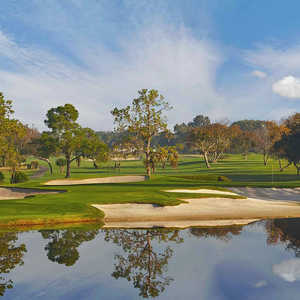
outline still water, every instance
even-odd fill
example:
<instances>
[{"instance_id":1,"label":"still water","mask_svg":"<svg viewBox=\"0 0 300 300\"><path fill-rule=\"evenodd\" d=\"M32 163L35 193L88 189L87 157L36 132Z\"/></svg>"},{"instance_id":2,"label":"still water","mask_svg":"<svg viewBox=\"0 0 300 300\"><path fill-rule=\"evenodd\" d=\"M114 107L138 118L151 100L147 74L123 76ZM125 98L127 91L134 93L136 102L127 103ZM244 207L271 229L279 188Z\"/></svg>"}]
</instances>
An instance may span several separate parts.
<instances>
[{"instance_id":1,"label":"still water","mask_svg":"<svg viewBox=\"0 0 300 300\"><path fill-rule=\"evenodd\" d=\"M73 229L34 231L18 233L0 232L0 299L126 299L130 300L147 298L166 299L207 299L212 300L233 299L295 299L300 300L300 219L290 219L258 222L244 227L210 228L194 228L183 230L160 229L146 230L109 230L95 229L85 230Z\"/></svg>"}]
</instances>

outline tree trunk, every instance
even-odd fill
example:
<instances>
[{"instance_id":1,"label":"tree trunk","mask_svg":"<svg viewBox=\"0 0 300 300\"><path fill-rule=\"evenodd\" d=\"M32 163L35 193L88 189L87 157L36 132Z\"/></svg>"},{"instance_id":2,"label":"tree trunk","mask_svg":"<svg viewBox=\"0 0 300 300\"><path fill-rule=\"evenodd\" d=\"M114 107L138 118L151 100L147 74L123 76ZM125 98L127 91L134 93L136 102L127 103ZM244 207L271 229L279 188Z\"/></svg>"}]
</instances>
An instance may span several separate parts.
<instances>
[{"instance_id":1,"label":"tree trunk","mask_svg":"<svg viewBox=\"0 0 300 300\"><path fill-rule=\"evenodd\" d=\"M264 166L267 166L268 156L268 154L266 153L263 154L264 160Z\"/></svg>"},{"instance_id":2,"label":"tree trunk","mask_svg":"<svg viewBox=\"0 0 300 300\"><path fill-rule=\"evenodd\" d=\"M35 157L38 159L43 161L47 163L49 168L50 174L53 175L53 168L51 163L49 159L41 157Z\"/></svg>"},{"instance_id":3,"label":"tree trunk","mask_svg":"<svg viewBox=\"0 0 300 300\"><path fill-rule=\"evenodd\" d=\"M151 173L150 158L150 143L151 141L149 137L147 141L146 156L146 170L148 179L152 178L151 177Z\"/></svg>"},{"instance_id":4,"label":"tree trunk","mask_svg":"<svg viewBox=\"0 0 300 300\"><path fill-rule=\"evenodd\" d=\"M299 176L300 172L300 166L297 166L297 164L295 162L294 165L297 170L297 176Z\"/></svg>"},{"instance_id":5,"label":"tree trunk","mask_svg":"<svg viewBox=\"0 0 300 300\"><path fill-rule=\"evenodd\" d=\"M65 178L70 178L70 174L71 160L69 155L66 155L66 174Z\"/></svg>"},{"instance_id":6,"label":"tree trunk","mask_svg":"<svg viewBox=\"0 0 300 300\"><path fill-rule=\"evenodd\" d=\"M210 166L208 158L207 152L204 152L203 154L205 162L207 168L210 168Z\"/></svg>"},{"instance_id":7,"label":"tree trunk","mask_svg":"<svg viewBox=\"0 0 300 300\"><path fill-rule=\"evenodd\" d=\"M79 157L76 159L77 165L77 167L80 168L81 162L81 157Z\"/></svg>"},{"instance_id":8,"label":"tree trunk","mask_svg":"<svg viewBox=\"0 0 300 300\"><path fill-rule=\"evenodd\" d=\"M284 171L283 170L282 166L281 159L278 159L279 167L280 172Z\"/></svg>"}]
</instances>

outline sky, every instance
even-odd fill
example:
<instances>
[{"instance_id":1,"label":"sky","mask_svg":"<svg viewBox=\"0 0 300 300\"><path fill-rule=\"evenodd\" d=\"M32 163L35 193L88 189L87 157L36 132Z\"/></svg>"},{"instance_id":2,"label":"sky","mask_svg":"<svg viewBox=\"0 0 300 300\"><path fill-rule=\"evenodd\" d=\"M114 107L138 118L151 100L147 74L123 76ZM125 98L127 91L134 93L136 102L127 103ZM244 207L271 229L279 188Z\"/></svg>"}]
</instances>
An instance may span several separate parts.
<instances>
[{"instance_id":1,"label":"sky","mask_svg":"<svg viewBox=\"0 0 300 300\"><path fill-rule=\"evenodd\" d=\"M157 89L174 108L167 115L171 127L177 123L187 122L199 114L208 115L213 121L249 119L259 119L280 120L300 110L300 19L298 15L300 4L298 0L281 1L241 0L43 0L0 0L0 90L7 99L13 100L15 117L42 130L45 129L44 121L47 109L70 102L80 111L80 124L98 130L112 130L114 121L110 113L113 108L127 106L137 95L137 91L143 88Z\"/></svg>"}]
</instances>

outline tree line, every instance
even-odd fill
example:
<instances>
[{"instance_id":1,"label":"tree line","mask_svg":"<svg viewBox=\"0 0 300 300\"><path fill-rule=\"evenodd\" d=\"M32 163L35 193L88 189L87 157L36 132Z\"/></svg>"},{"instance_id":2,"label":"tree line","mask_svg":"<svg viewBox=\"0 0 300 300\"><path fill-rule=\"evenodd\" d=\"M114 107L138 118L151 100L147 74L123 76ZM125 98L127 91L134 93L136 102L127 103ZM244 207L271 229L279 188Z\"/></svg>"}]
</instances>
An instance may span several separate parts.
<instances>
[{"instance_id":1,"label":"tree line","mask_svg":"<svg viewBox=\"0 0 300 300\"><path fill-rule=\"evenodd\" d=\"M111 112L115 127L113 132L96 132L90 128L82 127L78 122L79 112L71 103L49 109L44 121L49 130L41 132L13 118L12 101L5 99L2 93L0 93L0 166L10 167L12 183L18 168L29 154L47 163L51 174L53 168L50 158L54 156L64 156L63 160L57 161L57 165L61 167L66 166L66 178L70 177L71 165L75 160L79 166L81 158L89 158L97 169L99 162L107 161L110 157L126 157L130 155L143 157L147 176L150 177L155 171L159 163L163 169L168 162L174 168L178 166L179 153L196 153L202 155L207 168L224 157L225 153L241 153L246 160L249 152L261 153L263 157L263 163L267 165L270 157L277 158L281 172L289 165L294 165L299 176L300 168L300 113L296 113L288 118L280 122L257 120L242 120L232 123L228 121L212 122L208 116L200 115L195 116L192 121L175 125L173 130L168 129L167 119L165 113L173 108L157 90L141 89L130 105L122 108L115 107ZM283 161L288 162L284 166Z\"/></svg>"}]
</instances>

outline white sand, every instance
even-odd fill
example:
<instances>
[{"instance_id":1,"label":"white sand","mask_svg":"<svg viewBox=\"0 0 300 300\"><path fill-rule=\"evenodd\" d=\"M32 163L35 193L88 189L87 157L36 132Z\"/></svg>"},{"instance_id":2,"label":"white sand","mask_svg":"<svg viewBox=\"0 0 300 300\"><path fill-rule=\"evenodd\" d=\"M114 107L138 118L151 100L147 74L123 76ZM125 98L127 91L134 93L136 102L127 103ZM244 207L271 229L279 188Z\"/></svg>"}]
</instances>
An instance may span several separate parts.
<instances>
[{"instance_id":1,"label":"white sand","mask_svg":"<svg viewBox=\"0 0 300 300\"><path fill-rule=\"evenodd\" d=\"M177 206L168 206L162 207L149 204L122 204L92 205L105 213L104 221L107 227L123 227L123 222L126 226L139 227L134 224L148 224L148 227L157 226L163 222L172 222L174 227L187 227L191 222L198 223L195 221L214 221L227 220L231 220L252 219L277 218L300 217L300 207L297 203L280 201L267 201L249 198L245 199L211 198L203 198L199 199L184 199L189 203L184 203Z\"/></svg>"},{"instance_id":2,"label":"white sand","mask_svg":"<svg viewBox=\"0 0 300 300\"><path fill-rule=\"evenodd\" d=\"M26 197L27 196L39 194L52 194L61 192L63 191L48 191L36 189L15 188L14 188L0 188L0 200L20 199L22 199Z\"/></svg>"},{"instance_id":3,"label":"white sand","mask_svg":"<svg viewBox=\"0 0 300 300\"><path fill-rule=\"evenodd\" d=\"M47 185L56 185L54 186L61 185L79 185L94 184L115 183L123 183L136 182L140 182L145 180L145 176L133 175L131 176L118 176L108 177L96 178L84 179L74 180L70 179L54 180L49 181L44 184Z\"/></svg>"},{"instance_id":4,"label":"white sand","mask_svg":"<svg viewBox=\"0 0 300 300\"><path fill-rule=\"evenodd\" d=\"M237 196L239 195L233 192L223 191L207 189L174 189L172 190L166 190L163 192L180 193L193 193L210 194L214 194L231 195Z\"/></svg>"}]
</instances>

